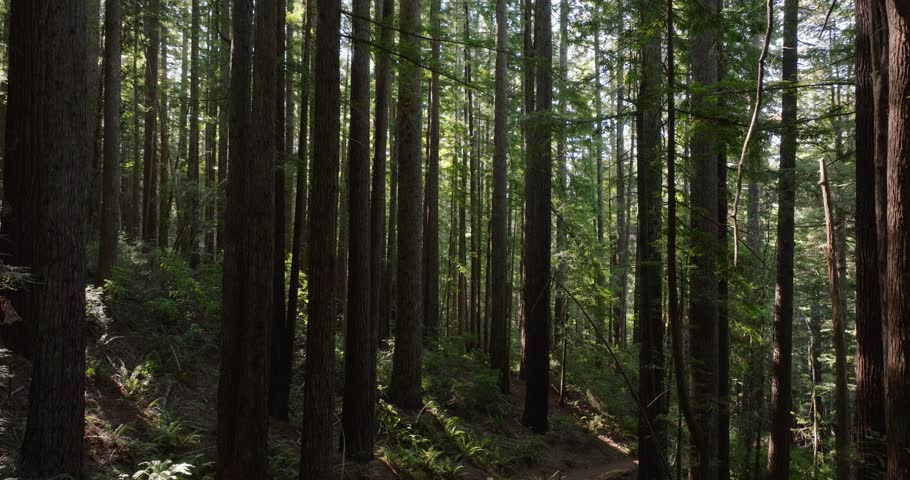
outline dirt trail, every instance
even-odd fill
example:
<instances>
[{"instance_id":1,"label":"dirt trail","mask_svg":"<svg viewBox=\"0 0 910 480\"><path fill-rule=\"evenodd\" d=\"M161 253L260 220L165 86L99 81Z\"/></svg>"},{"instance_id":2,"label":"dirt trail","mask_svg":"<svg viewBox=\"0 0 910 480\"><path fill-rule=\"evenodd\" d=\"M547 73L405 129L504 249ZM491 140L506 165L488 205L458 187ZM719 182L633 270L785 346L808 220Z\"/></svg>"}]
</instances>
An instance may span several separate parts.
<instances>
[{"instance_id":1,"label":"dirt trail","mask_svg":"<svg viewBox=\"0 0 910 480\"><path fill-rule=\"evenodd\" d=\"M625 458L614 462L569 470L556 475L553 480L615 480L632 478L637 468L637 462L630 458Z\"/></svg>"},{"instance_id":2,"label":"dirt trail","mask_svg":"<svg viewBox=\"0 0 910 480\"><path fill-rule=\"evenodd\" d=\"M544 437L549 446L539 458L535 476L530 478L543 478L547 480L611 480L632 479L637 469L637 460L622 449L620 445L605 432L587 432L576 427L559 432L558 417L567 418L580 426L582 416L591 414L591 406L568 395L566 406L559 406L558 392L550 390L551 432ZM511 379L511 400L519 411L524 402L525 382L514 375ZM519 479L528 478L528 472L524 472L510 478Z\"/></svg>"}]
</instances>

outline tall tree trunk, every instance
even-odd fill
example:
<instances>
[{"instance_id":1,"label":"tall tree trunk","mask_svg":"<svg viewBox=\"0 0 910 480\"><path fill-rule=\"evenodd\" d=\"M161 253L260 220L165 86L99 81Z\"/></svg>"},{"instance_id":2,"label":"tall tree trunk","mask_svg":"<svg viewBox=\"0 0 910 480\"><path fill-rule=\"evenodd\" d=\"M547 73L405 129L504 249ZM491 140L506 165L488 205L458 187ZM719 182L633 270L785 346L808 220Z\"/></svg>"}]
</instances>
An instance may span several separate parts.
<instances>
[{"instance_id":1,"label":"tall tree trunk","mask_svg":"<svg viewBox=\"0 0 910 480\"><path fill-rule=\"evenodd\" d=\"M510 300L507 287L508 261L507 213L509 208L507 194L508 156L507 119L509 106L508 95L508 60L506 51L508 47L507 0L496 0L497 49L495 74L494 139L493 164L493 186L491 228L491 263L490 288L492 296L491 303L491 334L490 367L500 371L499 383L501 392L508 395L510 389L510 367L508 343L508 307Z\"/></svg>"},{"instance_id":2,"label":"tall tree trunk","mask_svg":"<svg viewBox=\"0 0 910 480\"><path fill-rule=\"evenodd\" d=\"M855 127L856 182L855 229L856 295L855 299L856 347L855 371L856 377L856 437L858 456L855 466L857 477L873 480L883 478L885 457L885 425L883 395L884 358L882 337L883 315L881 275L879 260L879 235L877 231L877 217L885 218L886 212L877 212L882 205L877 205L877 164L885 164L886 160L877 158L877 132L885 127L878 122L877 112L882 104L877 103L872 72L881 71L881 57L877 52L883 40L879 30L883 20L877 2L870 0L856 0Z\"/></svg>"},{"instance_id":3,"label":"tall tree trunk","mask_svg":"<svg viewBox=\"0 0 910 480\"><path fill-rule=\"evenodd\" d=\"M910 228L907 223L906 205L910 202L910 112L910 4L897 0L886 0L889 31L889 106L887 179L888 201L887 237L888 279L886 286L888 306L884 327L885 370L884 374L888 464L887 477L891 480L910 480L910 417L906 413L906 407L910 402L910 300L907 293L910 288Z\"/></svg>"},{"instance_id":4,"label":"tall tree trunk","mask_svg":"<svg viewBox=\"0 0 910 480\"><path fill-rule=\"evenodd\" d=\"M120 113L121 91L121 9L120 0L105 0L104 36L105 40L104 55L104 133L101 220L101 227L97 284L102 286L105 280L109 278L117 257L118 225L116 214L118 210L119 196L115 186L120 174Z\"/></svg>"},{"instance_id":5,"label":"tall tree trunk","mask_svg":"<svg viewBox=\"0 0 910 480\"><path fill-rule=\"evenodd\" d=\"M143 191L142 216L143 220L142 239L152 248L157 240L157 173L156 164L157 160L156 147L158 104L157 94L159 47L160 41L159 8L159 0L150 0L145 10L143 19L147 43L145 55L145 83L146 95L144 108L145 112L144 131L143 162L144 171L143 180Z\"/></svg>"},{"instance_id":6,"label":"tall tree trunk","mask_svg":"<svg viewBox=\"0 0 910 480\"><path fill-rule=\"evenodd\" d=\"M103 157L102 149L103 91L103 79L99 72L99 63L101 44L101 0L87 0L86 4L87 40L86 70L88 86L89 110L89 125L86 134L91 140L89 145L90 165L90 176L89 189L87 197L88 204L89 234L91 235L100 228L100 211L102 196Z\"/></svg>"},{"instance_id":7,"label":"tall tree trunk","mask_svg":"<svg viewBox=\"0 0 910 480\"><path fill-rule=\"evenodd\" d=\"M616 166L616 180L617 214L616 226L618 238L617 245L617 251L618 261L613 272L613 284L617 294L617 299L614 303L613 314L614 328L619 328L619 342L621 346L626 346L627 320L627 288L629 244L628 208L629 202L627 196L625 172L625 159L626 155L624 139L625 131L625 98L624 50L620 49L614 74L616 84L615 111L618 117L614 123L615 127L615 144L614 155ZM618 13L618 31L623 32L623 13ZM620 2L619 12L623 11L622 2Z\"/></svg>"},{"instance_id":8,"label":"tall tree trunk","mask_svg":"<svg viewBox=\"0 0 910 480\"><path fill-rule=\"evenodd\" d=\"M469 197L471 243L470 250L470 282L468 344L469 349L476 348L480 339L480 286L481 266L480 259L481 231L479 213L479 207L480 195L478 190L480 181L479 164L480 160L477 149L477 140L475 136L475 126L473 94L473 89L466 87L465 92L467 102L466 109L467 133L467 150L469 161L470 190ZM464 64L465 80L468 85L472 82L472 70L473 66L469 44L471 35L470 24L471 15L468 0L463 0L464 26L463 36L465 44L464 51Z\"/></svg>"},{"instance_id":9,"label":"tall tree trunk","mask_svg":"<svg viewBox=\"0 0 910 480\"><path fill-rule=\"evenodd\" d=\"M179 91L181 92L178 116L178 135L177 156L174 167L175 185L173 197L176 202L176 235L174 249L180 253L185 255L189 247L188 236L188 214L187 207L188 195L185 191L187 187L184 183L185 175L182 179L179 173L183 162L187 162L188 144L189 99L186 93L189 89L189 58L190 46L189 39L191 35L187 30L182 32L181 61L180 59L181 70ZM230 21L230 14L223 15ZM231 2L234 0L221 0ZM228 97L227 91L224 97Z\"/></svg>"},{"instance_id":10,"label":"tall tree trunk","mask_svg":"<svg viewBox=\"0 0 910 480\"><path fill-rule=\"evenodd\" d=\"M6 294L22 320L1 332L5 344L17 343L7 335L19 333L32 361L27 422L19 459L19 474L25 478L47 478L65 475L83 479L84 439L85 307L88 168L91 160L89 102L94 101L88 95L86 1L13 0L10 4L8 119L6 130L4 218L0 230L0 243L6 265L25 268L32 277L28 287Z\"/></svg>"},{"instance_id":11,"label":"tall tree trunk","mask_svg":"<svg viewBox=\"0 0 910 480\"><path fill-rule=\"evenodd\" d=\"M552 156L551 149L552 127L552 55L551 0L537 0L535 4L534 21L534 53L536 93L534 118L529 119L528 132L528 153L525 174L525 212L526 273L524 295L526 314L526 361L527 383L522 423L536 433L548 432L549 360L551 323L550 296L550 274L551 224L550 209L552 193Z\"/></svg>"},{"instance_id":12,"label":"tall tree trunk","mask_svg":"<svg viewBox=\"0 0 910 480\"><path fill-rule=\"evenodd\" d=\"M691 196L691 230L702 251L693 256L689 285L691 289L689 319L690 338L695 339L703 348L692 348L692 392L694 421L702 427L703 437L696 444L696 457L691 478L700 480L715 479L718 475L718 450L719 354L717 258L718 244L718 141L714 128L706 122L693 130L691 141L691 153L693 170ZM714 29L698 21L692 28L692 80L701 88L712 89L718 80L718 46L716 42L721 41ZM692 109L705 115L716 106L716 101L704 94L692 94ZM718 0L708 0L702 4L706 16L703 21L714 24L718 21L719 5Z\"/></svg>"},{"instance_id":13,"label":"tall tree trunk","mask_svg":"<svg viewBox=\"0 0 910 480\"><path fill-rule=\"evenodd\" d=\"M139 102L139 74L137 64L138 54L133 54L132 111L133 122L132 137L132 153L133 163L130 174L130 225L129 232L133 239L140 239L142 225L141 224L140 175L141 163L139 153L139 127L140 123ZM139 21L135 22L133 35L134 41L134 51L138 53L139 49Z\"/></svg>"},{"instance_id":14,"label":"tall tree trunk","mask_svg":"<svg viewBox=\"0 0 910 480\"><path fill-rule=\"evenodd\" d=\"M568 241L566 215L568 207L566 133L565 122L561 120L557 133L556 157L557 155L556 249L557 262L556 269L556 285L565 285L567 273L567 264L564 257ZM568 19L569 9L568 0L560 0L559 47L559 87L560 95L558 109L561 119L565 117L567 100L568 40ZM555 325L554 345L558 344L560 336L564 336L567 321L568 307L565 291L557 287L554 297L554 315ZM598 150L597 161L602 173L600 122L594 132L598 135L594 140ZM595 86L595 102L599 109L600 104L599 77L599 64L595 57L595 76L597 80ZM599 177L598 182L599 199L602 199L602 188ZM602 218L598 216L598 225L602 227ZM595 31L596 39L599 35L599 31Z\"/></svg>"},{"instance_id":15,"label":"tall tree trunk","mask_svg":"<svg viewBox=\"0 0 910 480\"><path fill-rule=\"evenodd\" d=\"M303 414L304 421L302 442L300 476L301 480L320 480L329 476L332 464L334 409L334 386L336 300L334 291L340 128L339 118L340 108L340 4L339 0L316 0L316 34L314 83L318 88L314 95L313 168L307 249L315 254L307 255L309 293Z\"/></svg>"},{"instance_id":16,"label":"tall tree trunk","mask_svg":"<svg viewBox=\"0 0 910 480\"><path fill-rule=\"evenodd\" d=\"M390 57L386 50L378 50L376 54L375 79L375 103L373 175L372 179L370 223L371 261L370 271L371 277L371 310L373 335L384 340L388 336L383 328L385 323L384 304L388 304L388 296L383 295L385 287L384 273L388 268L389 260L386 256L386 163L389 122L389 104L391 89L391 79ZM392 24L394 17L394 0L376 0L374 14L380 30L380 42L387 50L393 41L393 29L386 27Z\"/></svg>"},{"instance_id":17,"label":"tall tree trunk","mask_svg":"<svg viewBox=\"0 0 910 480\"><path fill-rule=\"evenodd\" d=\"M594 131L596 182L596 245L595 249L596 255L594 265L595 291L594 295L595 301L595 314L598 319L604 318L605 310L605 300L603 292L604 274L601 259L605 252L605 225L604 202L604 168L602 140L603 142L602 120L603 112L601 96L601 72L600 27L599 22L595 27L594 70L594 93L595 117L597 117L597 124ZM614 250L614 255L611 261L618 259ZM613 335L612 327L609 334Z\"/></svg>"},{"instance_id":18,"label":"tall tree trunk","mask_svg":"<svg viewBox=\"0 0 910 480\"><path fill-rule=\"evenodd\" d=\"M728 206L727 183L727 157L724 151L725 145L721 143L717 159L718 183L718 207L717 211L718 237L718 273L716 278L718 291L718 350L719 354L718 369L718 479L728 480L730 476L730 431L731 409L730 380L731 382L730 364L731 354L729 314L729 290L727 277L728 253Z\"/></svg>"},{"instance_id":19,"label":"tall tree trunk","mask_svg":"<svg viewBox=\"0 0 910 480\"><path fill-rule=\"evenodd\" d=\"M217 187L213 197L217 204L216 213L216 250L224 250L224 237L225 193L228 168L228 147L229 131L228 113L229 109L228 100L230 61L230 41L226 40L230 35L231 24L229 0L215 0L217 23L218 30L215 34L216 38L221 38L218 49L218 56L220 64L218 71L219 77L217 90L223 99L217 106L218 137L217 168ZM186 120L181 116L181 122Z\"/></svg>"},{"instance_id":20,"label":"tall tree trunk","mask_svg":"<svg viewBox=\"0 0 910 480\"><path fill-rule=\"evenodd\" d=\"M421 287L423 234L421 218L422 214L421 162L421 83L422 73L418 66L421 57L419 37L412 35L421 29L420 0L401 0L399 48L405 61L399 64L398 88L398 114L396 139L398 152L399 194L398 214L399 218L397 273L397 312L395 334L395 346L389 392L390 401L400 408L415 409L421 405L422 337L423 310L424 304Z\"/></svg>"},{"instance_id":21,"label":"tall tree trunk","mask_svg":"<svg viewBox=\"0 0 910 480\"><path fill-rule=\"evenodd\" d=\"M780 162L776 260L777 266L775 300L773 314L773 364L770 420L771 426L767 468L769 477L785 480L789 477L790 449L792 441L791 427L793 422L792 407L792 333L793 311L794 233L794 221L797 136L795 125L797 118L796 90L789 88L784 91L782 101ZM797 36L799 0L785 0L783 34L783 80L789 84L797 82Z\"/></svg>"},{"instance_id":22,"label":"tall tree trunk","mask_svg":"<svg viewBox=\"0 0 910 480\"><path fill-rule=\"evenodd\" d=\"M273 309L270 348L271 353L270 360L269 411L270 416L284 420L288 418L287 396L284 392L284 384L289 382L287 366L290 352L285 350L289 336L293 345L294 330L289 329L290 323L286 314L285 293L286 229L285 202L285 166L287 162L285 136L285 92L286 75L284 57L286 49L286 18L287 6L285 0L278 0L278 15L276 29L277 57L279 62L277 83L275 132L276 142L274 191L275 215L273 236L274 246L273 269Z\"/></svg>"},{"instance_id":23,"label":"tall tree trunk","mask_svg":"<svg viewBox=\"0 0 910 480\"><path fill-rule=\"evenodd\" d=\"M392 143L390 152L390 172L388 228L387 250L383 286L384 290L383 297L383 312L379 335L380 340L390 339L392 323L395 321L398 309L396 293L397 289L398 225L398 184L399 186L397 136L394 132L397 121L394 104L390 104L391 111L390 115L391 119L390 134L392 134Z\"/></svg>"},{"instance_id":24,"label":"tall tree trunk","mask_svg":"<svg viewBox=\"0 0 910 480\"><path fill-rule=\"evenodd\" d=\"M835 386L835 407L837 411L836 422L836 474L838 480L846 480L849 476L849 458L850 442L848 396L845 331L846 316L844 309L837 262L837 255L833 216L831 208L831 196L824 159L819 159L820 181L826 224L826 235L827 239L826 254L828 279L833 321L833 335L835 351L835 369L836 375Z\"/></svg>"},{"instance_id":25,"label":"tall tree trunk","mask_svg":"<svg viewBox=\"0 0 910 480\"><path fill-rule=\"evenodd\" d=\"M530 141L529 126L530 118L535 109L535 76L533 14L533 0L522 0L522 29L523 35L522 58L523 118L522 122L523 144L526 164L528 158ZM526 221L526 211L524 198L522 198L519 273L519 287L518 301L519 305L518 320L520 343L519 378L523 380L527 378L527 356L526 343L527 339L526 324L526 315L527 311L524 301L524 295L526 279L526 238L524 226Z\"/></svg>"},{"instance_id":26,"label":"tall tree trunk","mask_svg":"<svg viewBox=\"0 0 910 480\"><path fill-rule=\"evenodd\" d=\"M662 397L664 380L664 328L662 316L662 263L658 244L661 227L661 187L662 171L659 140L661 133L661 123L660 34L654 32L643 41L640 55L641 59L637 126L638 130L638 236L639 252L637 285L640 293L637 316L639 324L641 345L639 353L640 371L639 397L644 410L640 415L638 428L639 448L639 479L664 479L660 452L664 450L665 432L662 417L667 407ZM655 0L641 2L639 14L641 25L651 25L659 22L662 2Z\"/></svg>"},{"instance_id":27,"label":"tall tree trunk","mask_svg":"<svg viewBox=\"0 0 910 480\"><path fill-rule=\"evenodd\" d=\"M301 95L298 161L297 169L293 233L291 245L291 262L289 276L288 301L283 324L273 325L273 329L283 330L286 334L276 343L273 339L272 347L270 389L270 405L271 415L281 418L287 418L292 377L292 367L298 309L298 298L300 286L300 267L307 261L303 244L307 219L307 189L309 116L312 40L313 0L307 0L304 27L303 60L301 74Z\"/></svg>"},{"instance_id":28,"label":"tall tree trunk","mask_svg":"<svg viewBox=\"0 0 910 480\"><path fill-rule=\"evenodd\" d=\"M159 127L160 133L159 194L159 206L158 211L159 217L158 226L158 247L163 250L167 249L168 245L171 205L171 189L169 176L171 167L171 156L168 123L168 92L169 86L167 78L168 65L167 60L167 36L166 31L161 37L161 68L159 73L160 77L160 106L159 113L160 123Z\"/></svg>"},{"instance_id":29,"label":"tall tree trunk","mask_svg":"<svg viewBox=\"0 0 910 480\"><path fill-rule=\"evenodd\" d=\"M256 7L254 44L250 45L252 23L249 1L235 0L233 10L233 35L230 94L230 161L232 172L228 179L223 280L223 307L222 360L219 380L217 474L218 479L265 478L268 465L268 408L266 392L268 387L269 338L273 304L271 288L282 288L272 283L274 203L273 168L277 149L275 131L277 84L276 0L259 0ZM194 7L195 16L198 23L198 10ZM195 104L191 101L191 110L195 111ZM195 116L190 123L199 123ZM250 73L252 51L252 80Z\"/></svg>"},{"instance_id":30,"label":"tall tree trunk","mask_svg":"<svg viewBox=\"0 0 910 480\"><path fill-rule=\"evenodd\" d=\"M284 116L282 123L284 127L283 137L284 143L281 147L283 154L284 166L287 171L287 165L293 157L294 151L295 95L295 84L291 78L289 66L294 65L294 22L287 23L285 18L286 25L284 41L286 52L283 58L284 64L280 66L284 69L285 82L283 82ZM293 194L295 185L290 182L290 178L286 173L283 203L285 234L285 245L290 245L292 241L292 236L294 216L293 211L295 199ZM294 9L294 0L286 0L283 10L279 11L279 15L286 18Z\"/></svg>"},{"instance_id":31,"label":"tall tree trunk","mask_svg":"<svg viewBox=\"0 0 910 480\"><path fill-rule=\"evenodd\" d=\"M369 459L373 457L375 438L375 407L377 338L373 334L371 308L370 218L370 160L369 156L370 116L370 92L369 41L370 31L369 19L370 9L369 0L354 0L353 5L353 49L351 63L350 118L348 156L349 182L348 189L350 210L348 288L344 365L345 372L342 423L345 450L351 458Z\"/></svg>"},{"instance_id":32,"label":"tall tree trunk","mask_svg":"<svg viewBox=\"0 0 910 480\"><path fill-rule=\"evenodd\" d=\"M191 23L190 78L189 118L187 174L187 184L185 191L187 198L184 207L188 210L184 215L186 222L186 230L179 233L184 236L184 255L188 256L190 265L195 268L200 260L198 232L199 200L199 62L199 35L200 23L199 0L192 0Z\"/></svg>"},{"instance_id":33,"label":"tall tree trunk","mask_svg":"<svg viewBox=\"0 0 910 480\"><path fill-rule=\"evenodd\" d=\"M424 288L423 294L425 299L424 320L424 336L428 339L438 338L439 310L439 168L440 131L439 127L440 117L440 80L438 71L434 70L431 75L430 100L428 134L429 138L425 195L424 248L423 252ZM438 69L441 61L440 30L440 16L441 0L431 0L431 26L433 39L432 44L432 65Z\"/></svg>"}]
</instances>

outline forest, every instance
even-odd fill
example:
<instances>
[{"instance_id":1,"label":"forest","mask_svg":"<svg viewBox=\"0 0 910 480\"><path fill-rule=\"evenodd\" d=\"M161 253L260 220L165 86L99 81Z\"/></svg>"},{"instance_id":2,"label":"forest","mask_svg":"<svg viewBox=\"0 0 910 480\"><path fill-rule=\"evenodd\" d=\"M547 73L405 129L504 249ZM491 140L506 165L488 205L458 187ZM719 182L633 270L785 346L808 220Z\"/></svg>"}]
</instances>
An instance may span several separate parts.
<instances>
[{"instance_id":1,"label":"forest","mask_svg":"<svg viewBox=\"0 0 910 480\"><path fill-rule=\"evenodd\" d=\"M910 5L910 0L0 0L0 478L28 480L329 480L910 479Z\"/></svg>"}]
</instances>

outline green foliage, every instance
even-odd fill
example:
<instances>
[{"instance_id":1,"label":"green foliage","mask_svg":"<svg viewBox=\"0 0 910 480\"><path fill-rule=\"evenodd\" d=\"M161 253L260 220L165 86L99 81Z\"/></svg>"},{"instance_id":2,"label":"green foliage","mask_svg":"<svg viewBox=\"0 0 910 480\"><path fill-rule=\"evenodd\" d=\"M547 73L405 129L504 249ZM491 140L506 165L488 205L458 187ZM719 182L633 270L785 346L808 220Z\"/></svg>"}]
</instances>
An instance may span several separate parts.
<instances>
[{"instance_id":1,"label":"green foliage","mask_svg":"<svg viewBox=\"0 0 910 480\"><path fill-rule=\"evenodd\" d=\"M153 460L140 463L144 468L133 474L132 479L147 480L181 480L190 477L193 466L187 463L175 463L170 460Z\"/></svg>"},{"instance_id":2,"label":"green foliage","mask_svg":"<svg viewBox=\"0 0 910 480\"><path fill-rule=\"evenodd\" d=\"M200 430L189 425L182 419L178 418L168 409L158 406L156 401L149 406L156 412L149 425L152 436L152 441L158 451L165 452L175 452L184 451L198 446L200 439Z\"/></svg>"},{"instance_id":3,"label":"green foliage","mask_svg":"<svg viewBox=\"0 0 910 480\"><path fill-rule=\"evenodd\" d=\"M464 339L459 337L448 337L443 339L447 346L427 349L424 354L424 389L443 406L470 415L474 412L485 412L491 415L500 414L508 408L508 403L500 393L498 383L498 373L489 369L483 361L469 354L462 353L459 345L463 345Z\"/></svg>"},{"instance_id":4,"label":"green foliage","mask_svg":"<svg viewBox=\"0 0 910 480\"><path fill-rule=\"evenodd\" d=\"M380 436L385 438L385 444L379 447L379 457L388 463L397 467L399 471L404 477L419 480L454 479L463 466L457 463L447 456L436 446L434 442L425 437L415 426L404 421L399 413L395 408L384 401L380 401L379 412Z\"/></svg>"},{"instance_id":5,"label":"green foliage","mask_svg":"<svg viewBox=\"0 0 910 480\"><path fill-rule=\"evenodd\" d=\"M150 385L155 367L154 362L146 361L140 363L130 370L122 361L116 372L112 377L113 381L118 385L125 396L130 397L140 394Z\"/></svg>"}]
</instances>

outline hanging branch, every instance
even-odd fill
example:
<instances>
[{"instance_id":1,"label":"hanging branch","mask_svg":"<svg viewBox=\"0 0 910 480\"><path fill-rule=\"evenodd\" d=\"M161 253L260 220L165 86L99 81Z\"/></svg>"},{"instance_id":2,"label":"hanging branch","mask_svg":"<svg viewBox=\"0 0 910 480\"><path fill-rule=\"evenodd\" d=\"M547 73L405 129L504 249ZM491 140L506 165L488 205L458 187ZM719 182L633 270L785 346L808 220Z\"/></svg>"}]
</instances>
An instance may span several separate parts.
<instances>
[{"instance_id":1,"label":"hanging branch","mask_svg":"<svg viewBox=\"0 0 910 480\"><path fill-rule=\"evenodd\" d=\"M736 193L733 205L732 218L734 245L733 263L735 268L738 263L739 243L737 215L741 193L744 163L758 118L761 107L766 58L768 53L770 41L773 29L773 10L774 0L767 0L767 6L766 10L767 24L763 46L758 63L757 82L755 100L751 120L743 145L737 168Z\"/></svg>"}]
</instances>

